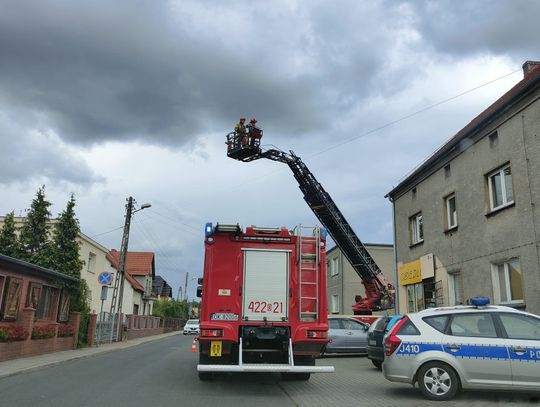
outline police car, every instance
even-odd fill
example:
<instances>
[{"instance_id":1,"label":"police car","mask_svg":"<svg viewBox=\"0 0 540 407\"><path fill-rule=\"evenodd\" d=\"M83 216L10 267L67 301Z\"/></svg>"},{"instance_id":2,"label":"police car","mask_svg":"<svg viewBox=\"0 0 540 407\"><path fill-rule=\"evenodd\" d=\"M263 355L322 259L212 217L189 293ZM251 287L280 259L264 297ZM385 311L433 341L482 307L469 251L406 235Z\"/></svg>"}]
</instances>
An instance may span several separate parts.
<instances>
[{"instance_id":1,"label":"police car","mask_svg":"<svg viewBox=\"0 0 540 407\"><path fill-rule=\"evenodd\" d=\"M385 338L385 360L383 364L384 377L393 382L417 383L422 393L428 398L434 400L449 400L461 389L484 389L540 391L540 317L508 307L489 305L489 298L477 297L470 300L471 306L460 306L429 309L403 317Z\"/></svg>"}]
</instances>

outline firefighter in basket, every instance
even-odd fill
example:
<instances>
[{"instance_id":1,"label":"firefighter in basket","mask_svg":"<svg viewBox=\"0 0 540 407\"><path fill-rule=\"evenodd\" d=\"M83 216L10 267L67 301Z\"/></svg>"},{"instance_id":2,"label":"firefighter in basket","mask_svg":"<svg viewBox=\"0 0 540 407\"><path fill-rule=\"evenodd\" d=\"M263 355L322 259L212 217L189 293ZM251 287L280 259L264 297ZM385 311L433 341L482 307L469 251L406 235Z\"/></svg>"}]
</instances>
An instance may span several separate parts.
<instances>
[{"instance_id":1,"label":"firefighter in basket","mask_svg":"<svg viewBox=\"0 0 540 407\"><path fill-rule=\"evenodd\" d=\"M261 130L257 127L256 126L257 121L255 117L253 117L247 126L247 132L249 140L250 146L254 147L259 145L262 134Z\"/></svg>"},{"instance_id":2,"label":"firefighter in basket","mask_svg":"<svg viewBox=\"0 0 540 407\"><path fill-rule=\"evenodd\" d=\"M234 141L235 148L240 148L238 147L247 145L247 141L245 121L245 117L241 117L239 121L236 125L234 130L235 134L235 143Z\"/></svg>"}]
</instances>

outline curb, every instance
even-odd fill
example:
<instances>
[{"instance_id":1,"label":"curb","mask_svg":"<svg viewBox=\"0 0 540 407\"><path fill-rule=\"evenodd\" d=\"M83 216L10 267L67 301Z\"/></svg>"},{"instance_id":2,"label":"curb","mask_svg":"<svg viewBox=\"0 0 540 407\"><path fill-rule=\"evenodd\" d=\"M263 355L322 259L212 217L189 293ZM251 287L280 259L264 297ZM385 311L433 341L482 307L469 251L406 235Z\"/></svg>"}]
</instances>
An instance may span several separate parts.
<instances>
[{"instance_id":1,"label":"curb","mask_svg":"<svg viewBox=\"0 0 540 407\"><path fill-rule=\"evenodd\" d=\"M171 336L180 335L182 331L177 331L169 333L139 338L123 342L110 344L106 344L101 347L85 348L59 352L54 352L42 355L9 360L0 363L0 379L36 370L61 364L74 360L87 358L105 353L126 349L146 343L166 338Z\"/></svg>"}]
</instances>

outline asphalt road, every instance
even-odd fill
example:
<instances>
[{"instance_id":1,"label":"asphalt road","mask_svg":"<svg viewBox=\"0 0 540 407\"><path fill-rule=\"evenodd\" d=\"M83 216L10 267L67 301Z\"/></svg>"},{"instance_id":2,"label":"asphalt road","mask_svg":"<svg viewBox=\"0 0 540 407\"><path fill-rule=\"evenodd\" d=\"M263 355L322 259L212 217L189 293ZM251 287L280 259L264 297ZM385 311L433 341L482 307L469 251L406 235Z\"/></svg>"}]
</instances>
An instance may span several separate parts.
<instances>
[{"instance_id":1,"label":"asphalt road","mask_svg":"<svg viewBox=\"0 0 540 407\"><path fill-rule=\"evenodd\" d=\"M418 390L406 385L387 382L365 357L333 357L320 359L317 363L334 365L337 373L312 375L309 382L295 382L281 381L279 374L226 374L211 382L200 382L196 373L197 353L190 353L192 337L172 336L125 349L76 360L38 370L0 379L0 406L29 407L65 407L88 406L104 407L127 406L131 407L192 406L271 406L275 407L298 406L356 406L367 405L379 407L388 406L430 406L434 405L422 397ZM454 401L439 404L446 406L495 405L535 405L539 400L529 395L491 392L468 392L461 395Z\"/></svg>"}]
</instances>

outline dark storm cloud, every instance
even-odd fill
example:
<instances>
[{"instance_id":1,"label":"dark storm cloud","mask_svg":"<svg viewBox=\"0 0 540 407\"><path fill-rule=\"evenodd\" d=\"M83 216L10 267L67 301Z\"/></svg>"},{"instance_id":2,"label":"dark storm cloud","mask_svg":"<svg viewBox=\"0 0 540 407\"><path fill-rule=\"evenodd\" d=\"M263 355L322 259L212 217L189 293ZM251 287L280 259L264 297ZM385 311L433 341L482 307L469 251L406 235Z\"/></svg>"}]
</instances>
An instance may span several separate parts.
<instances>
[{"instance_id":1,"label":"dark storm cloud","mask_svg":"<svg viewBox=\"0 0 540 407\"><path fill-rule=\"evenodd\" d=\"M53 2L13 2L0 13L0 96L5 102L41 115L45 125L49 126L65 140L81 143L91 143L106 140L147 139L153 142L180 143L212 127L211 122L234 121L241 110L247 108L268 110L276 117L305 117L307 121L317 116L309 112L313 94L302 80L272 79L257 69L257 59L250 68L240 56L228 55L212 44L200 42L188 35L190 21L180 21L180 27L157 2L124 3L121 7L103 3ZM304 104L296 103L295 93L305 95ZM296 125L305 126L300 119Z\"/></svg>"},{"instance_id":2,"label":"dark storm cloud","mask_svg":"<svg viewBox=\"0 0 540 407\"><path fill-rule=\"evenodd\" d=\"M39 114L43 127L49 127L65 141L88 145L107 140L141 140L152 143L180 145L206 131L229 128L240 114L258 114L275 132L304 133L323 128L334 114L350 107L367 96L373 80L385 61L385 49L394 39L384 30L376 30L384 13L375 6L359 6L349 2L349 14L338 7L327 7L326 3L309 2L309 7L286 7L287 3L260 3L255 8L248 2L180 2L179 8L168 7L162 2L107 2L27 1L6 3L0 15L0 100L30 114Z\"/></svg>"},{"instance_id":3,"label":"dark storm cloud","mask_svg":"<svg viewBox=\"0 0 540 407\"><path fill-rule=\"evenodd\" d=\"M530 59L538 59L538 38L537 29L540 12L540 2L531 0L487 0L465 1L441 0L439 1L406 1L416 14L415 25L426 42L432 44L436 50L457 57L472 53L490 53L508 55L519 60Z\"/></svg>"}]
</instances>

